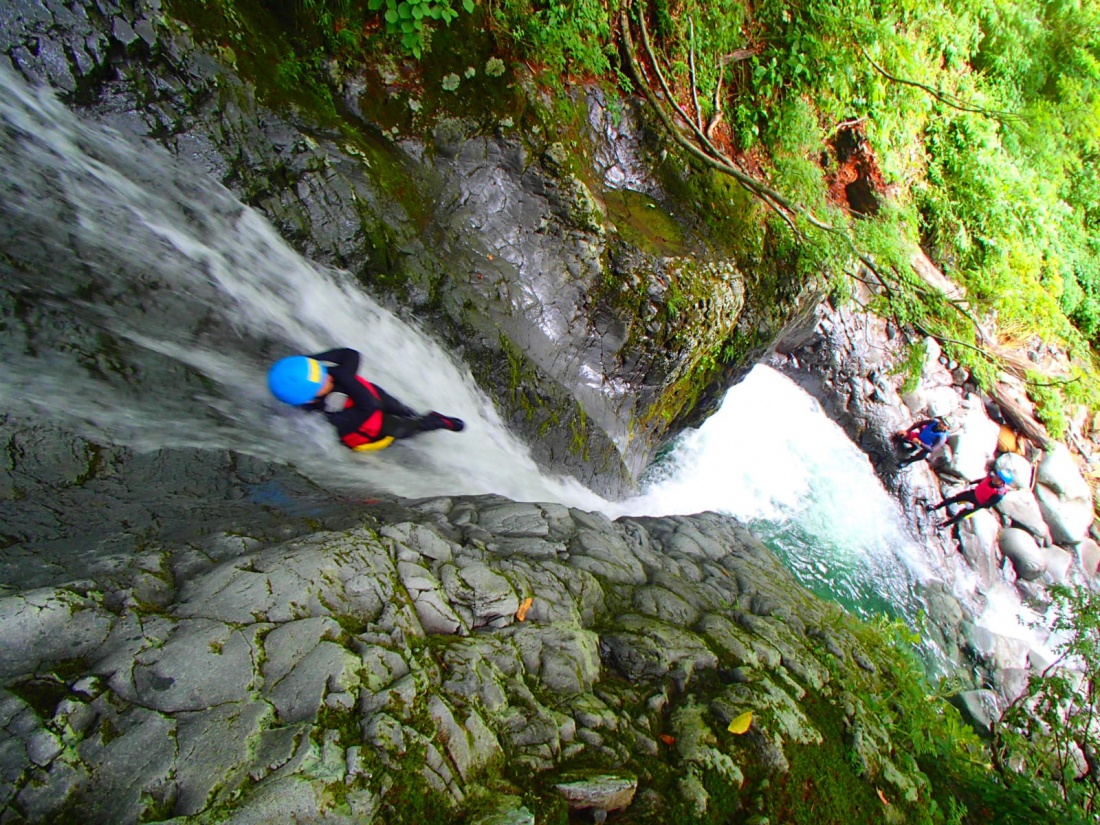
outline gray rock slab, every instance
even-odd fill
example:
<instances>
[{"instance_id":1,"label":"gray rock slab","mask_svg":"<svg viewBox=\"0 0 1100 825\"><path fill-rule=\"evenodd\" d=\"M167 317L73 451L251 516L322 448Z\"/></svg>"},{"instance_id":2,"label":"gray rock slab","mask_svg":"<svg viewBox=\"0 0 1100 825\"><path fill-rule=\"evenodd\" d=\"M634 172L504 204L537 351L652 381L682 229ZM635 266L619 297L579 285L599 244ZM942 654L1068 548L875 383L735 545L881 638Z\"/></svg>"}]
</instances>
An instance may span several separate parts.
<instances>
[{"instance_id":1,"label":"gray rock slab","mask_svg":"<svg viewBox=\"0 0 1100 825\"><path fill-rule=\"evenodd\" d=\"M1080 498L1065 498L1041 482L1036 487L1036 496L1039 506L1054 542L1058 544L1069 545L1075 544L1085 539L1093 520L1093 506L1091 496Z\"/></svg>"},{"instance_id":2,"label":"gray rock slab","mask_svg":"<svg viewBox=\"0 0 1100 825\"><path fill-rule=\"evenodd\" d=\"M380 534L395 541L402 546L411 550L431 561L450 561L453 557L452 545L437 533L426 526L409 522L391 525L386 525L380 530Z\"/></svg>"},{"instance_id":3,"label":"gray rock slab","mask_svg":"<svg viewBox=\"0 0 1100 825\"><path fill-rule=\"evenodd\" d=\"M492 808L491 812L476 816L470 825L536 825L536 817L522 803L522 798L509 796L490 804Z\"/></svg>"},{"instance_id":4,"label":"gray rock slab","mask_svg":"<svg viewBox=\"0 0 1100 825\"><path fill-rule=\"evenodd\" d=\"M1017 528L1007 528L1001 531L998 541L1002 553L1010 559L1018 577L1030 581L1040 578L1046 570L1047 564L1046 555L1036 542L1031 533Z\"/></svg>"},{"instance_id":5,"label":"gray rock slab","mask_svg":"<svg viewBox=\"0 0 1100 825\"><path fill-rule=\"evenodd\" d=\"M599 775L589 778L555 785L556 790L564 796L571 810L596 809L607 812L623 809L630 805L637 789L637 778L611 775Z\"/></svg>"},{"instance_id":6,"label":"gray rock slab","mask_svg":"<svg viewBox=\"0 0 1100 825\"><path fill-rule=\"evenodd\" d=\"M440 696L434 695L428 699L428 709L441 735L441 742L463 781L470 779L476 772L503 753L498 741L479 714L473 709L457 714Z\"/></svg>"},{"instance_id":7,"label":"gray rock slab","mask_svg":"<svg viewBox=\"0 0 1100 825\"><path fill-rule=\"evenodd\" d=\"M495 536L508 537L531 537L544 538L549 535L550 529L547 519L541 508L533 504L511 503L498 506L483 508L478 515L478 524Z\"/></svg>"},{"instance_id":8,"label":"gray rock slab","mask_svg":"<svg viewBox=\"0 0 1100 825\"><path fill-rule=\"evenodd\" d=\"M361 677L363 689L371 693L376 692L391 684L397 679L410 673L409 665L399 653L379 645L360 644L356 649L362 663Z\"/></svg>"},{"instance_id":9,"label":"gray rock slab","mask_svg":"<svg viewBox=\"0 0 1100 825\"><path fill-rule=\"evenodd\" d=\"M471 615L471 628L481 627L498 618L512 617L519 608L520 601L508 579L482 562L459 568L448 566L443 569L443 590L452 606L466 609Z\"/></svg>"},{"instance_id":10,"label":"gray rock slab","mask_svg":"<svg viewBox=\"0 0 1100 825\"><path fill-rule=\"evenodd\" d=\"M599 636L592 631L575 626L565 625L542 626L531 624L517 627L512 638L528 672L537 676L548 690L557 693L572 694L591 690L600 675L601 668Z\"/></svg>"},{"instance_id":11,"label":"gray rock slab","mask_svg":"<svg viewBox=\"0 0 1100 825\"><path fill-rule=\"evenodd\" d=\"M1057 546L1052 545L1042 549L1046 558L1046 572L1055 583L1064 584L1069 580L1069 572L1074 560L1073 554Z\"/></svg>"},{"instance_id":12,"label":"gray rock slab","mask_svg":"<svg viewBox=\"0 0 1100 825\"><path fill-rule=\"evenodd\" d=\"M1068 448L1063 443L1056 443L1053 449L1047 452L1039 463L1037 470L1037 480L1061 499L1091 499L1091 491Z\"/></svg>"},{"instance_id":13,"label":"gray rock slab","mask_svg":"<svg viewBox=\"0 0 1100 825\"><path fill-rule=\"evenodd\" d=\"M684 599L666 588L654 586L648 586L635 589L633 596L633 607L638 612L681 627L689 627L695 624L699 616L698 609Z\"/></svg>"},{"instance_id":14,"label":"gray rock slab","mask_svg":"<svg viewBox=\"0 0 1100 825\"><path fill-rule=\"evenodd\" d=\"M133 669L133 682L136 695L128 698L143 706L163 712L170 712L203 710L216 705L243 700L255 685L254 664L257 652L248 636L242 631L217 622L201 619L180 621L163 646L142 651L138 656Z\"/></svg>"},{"instance_id":15,"label":"gray rock slab","mask_svg":"<svg viewBox=\"0 0 1100 825\"><path fill-rule=\"evenodd\" d=\"M1090 578L1094 578L1100 565L1100 544L1090 538L1086 538L1076 546L1075 552L1079 567L1086 577Z\"/></svg>"},{"instance_id":16,"label":"gray rock slab","mask_svg":"<svg viewBox=\"0 0 1100 825\"><path fill-rule=\"evenodd\" d=\"M992 690L982 689L961 692L953 701L966 718L980 731L988 735L992 733L992 724L999 719L1003 711L1002 700L998 694Z\"/></svg>"},{"instance_id":17,"label":"gray rock slab","mask_svg":"<svg viewBox=\"0 0 1100 825\"><path fill-rule=\"evenodd\" d=\"M620 620L620 628L601 635L601 654L605 661L628 679L640 679L661 677L675 670L689 676L694 670L717 667L717 657L705 644L702 639L689 631L674 627L654 620L636 616L627 616Z\"/></svg>"},{"instance_id":18,"label":"gray rock slab","mask_svg":"<svg viewBox=\"0 0 1100 825\"><path fill-rule=\"evenodd\" d=\"M358 669L361 665L360 659L341 646L330 641L322 641L302 657L288 674L272 685L265 683L264 694L273 704L280 719L285 725L308 721L315 721L328 691L346 693L359 685Z\"/></svg>"},{"instance_id":19,"label":"gray rock slab","mask_svg":"<svg viewBox=\"0 0 1100 825\"><path fill-rule=\"evenodd\" d=\"M570 565L590 572L600 578L613 582L625 584L643 584L648 580L645 570L629 546L614 533L599 533L586 529L580 529L569 545Z\"/></svg>"},{"instance_id":20,"label":"gray rock slab","mask_svg":"<svg viewBox=\"0 0 1100 825\"><path fill-rule=\"evenodd\" d=\"M157 805L150 792L155 789L166 790L170 785L177 758L176 732L177 724L174 720L157 712L133 706L119 718L120 735L109 737L105 735L86 740L77 748L84 762L94 766L94 793L87 795L87 822L137 823L146 812Z\"/></svg>"},{"instance_id":21,"label":"gray rock slab","mask_svg":"<svg viewBox=\"0 0 1100 825\"><path fill-rule=\"evenodd\" d=\"M245 702L223 705L206 711L177 714L177 739L179 751L175 776L176 790L175 815L196 815L214 801L231 795L247 777L250 757L263 729L273 721L273 713L268 703Z\"/></svg>"},{"instance_id":22,"label":"gray rock slab","mask_svg":"<svg viewBox=\"0 0 1100 825\"><path fill-rule=\"evenodd\" d=\"M18 791L17 804L27 822L48 822L60 807L63 811L66 806L75 807L79 805L78 799L90 784L91 777L88 768L81 764L71 765L63 760L56 760L49 768L47 772L37 774ZM0 798L4 798L4 792L0 790Z\"/></svg>"},{"instance_id":23,"label":"gray rock slab","mask_svg":"<svg viewBox=\"0 0 1100 825\"><path fill-rule=\"evenodd\" d=\"M283 623L275 627L263 637L264 661L262 667L262 673L266 683L274 684L282 679L311 651L323 640L336 641L342 636L342 630L336 621L328 617L316 617Z\"/></svg>"},{"instance_id":24,"label":"gray rock slab","mask_svg":"<svg viewBox=\"0 0 1100 825\"><path fill-rule=\"evenodd\" d=\"M0 737L0 805L6 805L14 796L18 789L18 781L23 775L24 771L30 768L31 763L27 753L26 743L19 738L4 732Z\"/></svg>"},{"instance_id":25,"label":"gray rock slab","mask_svg":"<svg viewBox=\"0 0 1100 825\"><path fill-rule=\"evenodd\" d=\"M99 646L107 637L116 619L92 598L65 588L44 588L0 599L0 679L6 680L18 675L35 671L42 663L85 656Z\"/></svg>"},{"instance_id":26,"label":"gray rock slab","mask_svg":"<svg viewBox=\"0 0 1100 825\"><path fill-rule=\"evenodd\" d=\"M319 822L321 803L312 782L304 777L288 776L261 785L246 798L244 805L229 817L222 821L222 825L274 825L278 823ZM330 825L343 825L337 820Z\"/></svg>"},{"instance_id":27,"label":"gray rock slab","mask_svg":"<svg viewBox=\"0 0 1100 825\"><path fill-rule=\"evenodd\" d=\"M989 419L980 400L973 395L965 399L955 416L959 429L948 441L950 451L946 462L948 467L963 478L971 480L980 478L985 475L988 464L996 450L1000 433L1000 426Z\"/></svg>"},{"instance_id":28,"label":"gray rock slab","mask_svg":"<svg viewBox=\"0 0 1100 825\"><path fill-rule=\"evenodd\" d=\"M223 622L248 623L265 619L268 613L277 603L277 596L272 591L269 575L252 569L254 557L242 557L220 566L185 584L180 595L180 602L174 612L181 618L208 618Z\"/></svg>"},{"instance_id":29,"label":"gray rock slab","mask_svg":"<svg viewBox=\"0 0 1100 825\"><path fill-rule=\"evenodd\" d=\"M1009 493L996 505L996 509L1011 520L1014 527L1022 528L1038 538L1050 540L1050 530L1045 521L1037 499L1030 489L1024 490L1015 490Z\"/></svg>"}]
</instances>

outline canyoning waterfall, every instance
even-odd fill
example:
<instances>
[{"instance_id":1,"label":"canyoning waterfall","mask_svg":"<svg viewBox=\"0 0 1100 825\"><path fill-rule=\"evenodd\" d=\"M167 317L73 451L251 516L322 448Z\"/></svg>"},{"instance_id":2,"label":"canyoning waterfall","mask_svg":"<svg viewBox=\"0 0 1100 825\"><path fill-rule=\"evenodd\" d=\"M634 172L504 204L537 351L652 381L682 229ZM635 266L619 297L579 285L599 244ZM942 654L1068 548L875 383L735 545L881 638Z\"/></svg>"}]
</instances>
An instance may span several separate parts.
<instances>
[{"instance_id":1,"label":"canyoning waterfall","mask_svg":"<svg viewBox=\"0 0 1100 825\"><path fill-rule=\"evenodd\" d=\"M685 433L649 473L647 494L630 506L652 513L682 513L708 509L728 513L753 526L754 531L774 548L803 583L823 595L862 613L890 612L911 617L921 608L915 585L933 576L919 546L904 530L900 509L880 483L866 457L824 413L816 401L788 379L768 367L758 367L728 393L720 409L700 429Z\"/></svg>"},{"instance_id":2,"label":"canyoning waterfall","mask_svg":"<svg viewBox=\"0 0 1100 825\"><path fill-rule=\"evenodd\" d=\"M919 583L936 575L906 532L899 508L878 482L866 458L802 391L776 373L760 367L729 394L721 410L699 430L685 433L654 467L642 496L628 502L610 503L573 481L541 473L523 443L510 433L467 369L417 328L376 304L349 275L317 266L294 252L258 213L243 205L226 188L178 164L164 149L83 122L46 91L32 89L0 68L0 234L7 301L0 344L7 376L0 384L0 404L15 419L29 424L40 421L142 451L167 447L230 450L294 466L322 487L339 492L387 492L402 496L496 493L518 500L557 502L610 515L666 515L718 510L750 523L808 586L865 614L889 610L911 620L920 610ZM276 403L265 390L265 370L275 357L341 345L366 353L362 372L413 407L454 413L469 422L463 434L434 433L367 456L351 454L338 444L326 422Z\"/></svg>"},{"instance_id":3,"label":"canyoning waterfall","mask_svg":"<svg viewBox=\"0 0 1100 825\"><path fill-rule=\"evenodd\" d=\"M380 307L342 273L325 270L298 256L257 213L241 204L226 189L179 166L160 146L132 142L81 121L45 91L34 91L6 70L1 78L2 245L14 262L5 279L14 305L1 344L7 372L0 394L5 409L140 449L179 447L230 449L296 466L317 482L330 488L382 490L405 496L496 493L523 500L553 500L596 510L603 501L576 482L543 476L522 444L508 432L465 368L418 330ZM266 367L275 357L343 345L365 353L364 373L399 399L424 412L435 407L468 420L461 439L439 432L364 459L339 447L325 421L284 407L269 397L264 384Z\"/></svg>"}]
</instances>

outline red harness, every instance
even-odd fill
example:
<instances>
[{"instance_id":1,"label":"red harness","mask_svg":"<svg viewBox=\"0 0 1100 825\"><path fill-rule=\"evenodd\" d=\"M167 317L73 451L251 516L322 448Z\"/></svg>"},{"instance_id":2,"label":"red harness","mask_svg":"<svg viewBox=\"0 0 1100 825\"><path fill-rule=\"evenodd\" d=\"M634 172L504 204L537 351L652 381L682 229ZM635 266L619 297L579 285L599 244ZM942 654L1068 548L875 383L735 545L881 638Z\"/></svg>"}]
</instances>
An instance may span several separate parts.
<instances>
[{"instance_id":1,"label":"red harness","mask_svg":"<svg viewBox=\"0 0 1100 825\"><path fill-rule=\"evenodd\" d=\"M349 448L354 449L380 440L383 423L383 414L381 408L378 408L365 419L358 429L341 436L341 442ZM381 398L378 391L375 387L360 376L356 376L357 380L381 403ZM344 408L345 410L354 407L354 403L349 397Z\"/></svg>"}]
</instances>

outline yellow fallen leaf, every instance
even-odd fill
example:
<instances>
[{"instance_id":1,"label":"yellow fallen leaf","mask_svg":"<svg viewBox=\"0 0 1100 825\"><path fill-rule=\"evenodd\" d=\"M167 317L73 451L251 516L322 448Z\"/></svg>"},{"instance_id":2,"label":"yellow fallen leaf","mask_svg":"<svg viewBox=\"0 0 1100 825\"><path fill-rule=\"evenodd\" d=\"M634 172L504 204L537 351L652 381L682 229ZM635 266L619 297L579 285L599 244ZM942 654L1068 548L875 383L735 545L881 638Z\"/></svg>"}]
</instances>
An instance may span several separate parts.
<instances>
[{"instance_id":1,"label":"yellow fallen leaf","mask_svg":"<svg viewBox=\"0 0 1100 825\"><path fill-rule=\"evenodd\" d=\"M731 721L728 727L729 732L735 734L742 734L746 733L752 724L753 716L752 711L746 711Z\"/></svg>"},{"instance_id":2,"label":"yellow fallen leaf","mask_svg":"<svg viewBox=\"0 0 1100 825\"><path fill-rule=\"evenodd\" d=\"M516 619L520 622L525 622L528 613L533 604L533 598L529 597L522 602L515 615Z\"/></svg>"},{"instance_id":3,"label":"yellow fallen leaf","mask_svg":"<svg viewBox=\"0 0 1100 825\"><path fill-rule=\"evenodd\" d=\"M883 793L881 789L876 789L878 795L884 806L888 806L889 802Z\"/></svg>"}]
</instances>

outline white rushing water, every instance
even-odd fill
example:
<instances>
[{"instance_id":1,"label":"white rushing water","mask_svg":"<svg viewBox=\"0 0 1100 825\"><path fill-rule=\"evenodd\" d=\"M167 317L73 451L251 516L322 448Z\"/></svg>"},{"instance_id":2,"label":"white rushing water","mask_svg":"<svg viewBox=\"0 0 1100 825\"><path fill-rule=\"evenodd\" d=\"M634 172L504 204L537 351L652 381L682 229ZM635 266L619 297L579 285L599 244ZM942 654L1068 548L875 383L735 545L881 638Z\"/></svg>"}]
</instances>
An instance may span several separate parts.
<instances>
[{"instance_id":1,"label":"white rushing water","mask_svg":"<svg viewBox=\"0 0 1100 825\"><path fill-rule=\"evenodd\" d=\"M40 259L14 276L29 308L24 339L4 336L7 379L0 385L0 404L141 449L177 446L232 449L297 466L319 483L349 489L385 490L405 496L496 492L519 500L552 500L597 510L604 502L573 480L548 477L539 471L524 445L504 427L488 398L477 389L467 369L415 327L383 309L342 273L323 270L296 254L256 212L240 204L225 188L179 168L161 147L131 142L78 119L48 93L32 91L6 70L0 78L0 161L5 169L0 235L22 258ZM324 421L280 405L266 392L265 373L271 359L298 352L313 352L345 345L364 352L363 374L411 406L425 411L435 408L466 419L469 428L460 436L438 432L365 457L342 449ZM122 388L73 346L34 347L35 325L70 325L74 341L101 334L170 363L183 364L201 379L179 388L160 386L152 370L132 370Z\"/></svg>"},{"instance_id":2,"label":"white rushing water","mask_svg":"<svg viewBox=\"0 0 1100 825\"><path fill-rule=\"evenodd\" d=\"M728 393L719 410L698 429L683 434L672 449L651 471L646 495L626 504L631 513L686 513L710 510L730 514L749 524L783 558L801 580L822 594L865 612L883 610L888 603L909 616L921 609L913 587L931 576L921 549L904 530L899 506L883 488L866 457L824 413L817 402L788 379L768 367L758 367Z\"/></svg>"},{"instance_id":3,"label":"white rushing water","mask_svg":"<svg viewBox=\"0 0 1100 825\"><path fill-rule=\"evenodd\" d=\"M234 450L295 466L319 484L338 491L385 491L404 496L495 493L525 501L554 501L615 516L685 514L715 509L747 521L780 553L803 582L862 611L895 608L911 616L921 609L913 587L929 575L919 549L905 533L897 505L879 484L866 458L802 391L776 373L760 367L729 394L720 411L698 430L686 433L655 468L644 496L611 504L574 481L542 474L522 442L510 433L466 369L420 330L380 307L345 274L321 269L294 252L261 217L216 183L177 165L161 147L128 139L81 121L48 93L33 90L0 68L0 162L5 170L0 192L0 246L21 264L5 269L16 305L6 311L0 345L7 373L0 389L2 408L141 450L174 447ZM265 390L266 367L278 356L348 345L365 353L361 373L413 407L461 416L469 425L463 434L434 433L364 457L341 448L324 420L278 404ZM86 356L97 347L126 356Z\"/></svg>"}]
</instances>

